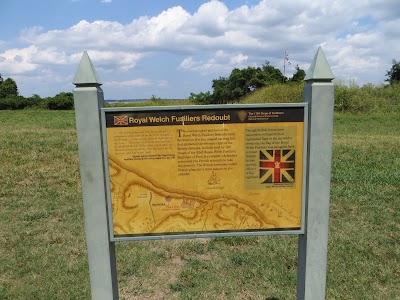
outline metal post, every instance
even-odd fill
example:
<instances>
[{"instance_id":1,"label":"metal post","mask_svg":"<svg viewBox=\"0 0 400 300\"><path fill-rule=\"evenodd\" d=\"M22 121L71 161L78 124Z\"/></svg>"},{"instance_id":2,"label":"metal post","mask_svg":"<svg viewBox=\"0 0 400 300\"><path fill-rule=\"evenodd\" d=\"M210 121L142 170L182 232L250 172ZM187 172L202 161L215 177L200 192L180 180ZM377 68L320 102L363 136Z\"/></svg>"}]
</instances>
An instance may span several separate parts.
<instances>
[{"instance_id":1,"label":"metal post","mask_svg":"<svg viewBox=\"0 0 400 300\"><path fill-rule=\"evenodd\" d=\"M85 221L86 237L88 255L91 290L92 299L101 300L118 299L118 290L114 243L110 242L108 230L106 198L105 181L101 132L100 109L103 105L103 92L100 87L101 83L87 53L84 52L79 66L73 82L77 86L74 90L75 111L79 150L80 166Z\"/></svg>"},{"instance_id":2,"label":"metal post","mask_svg":"<svg viewBox=\"0 0 400 300\"><path fill-rule=\"evenodd\" d=\"M334 76L322 50L320 46L305 78L306 83L304 89L304 102L309 103L309 118L308 173L306 219L306 227L305 234L299 236L298 263L297 300L325 300L327 256L330 188L333 127L334 89L333 80Z\"/></svg>"}]
</instances>

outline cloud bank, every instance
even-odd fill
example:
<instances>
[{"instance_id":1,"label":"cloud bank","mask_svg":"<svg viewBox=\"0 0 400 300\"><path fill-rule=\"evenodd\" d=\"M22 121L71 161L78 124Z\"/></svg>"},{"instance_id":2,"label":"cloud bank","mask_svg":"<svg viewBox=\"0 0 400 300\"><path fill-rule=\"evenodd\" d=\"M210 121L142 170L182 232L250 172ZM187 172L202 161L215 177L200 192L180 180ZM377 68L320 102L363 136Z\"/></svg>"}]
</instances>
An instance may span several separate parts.
<instances>
[{"instance_id":1,"label":"cloud bank","mask_svg":"<svg viewBox=\"0 0 400 300\"><path fill-rule=\"evenodd\" d=\"M167 53L177 55L181 62L175 66L177 71L198 73L204 76L228 72L235 67L244 67L250 65L261 65L266 59L278 68L283 62L283 52L288 50L292 63L306 69L318 46L322 45L336 77L345 80L351 79L376 83L383 81L385 72L390 66L391 59L400 53L400 32L397 28L400 21L400 11L397 0L367 0L352 2L350 10L348 1L341 0L333 1L321 0L311 1L267 1L263 0L253 6L244 5L230 10L223 2L215 1L205 2L193 15L180 6L173 7L154 16L145 16L137 18L126 24L111 20L99 20L91 22L82 20L69 28L45 31L38 26L22 31L18 39L18 47L7 48L8 43L0 41L0 71L8 76L16 76L37 77L39 73L56 74L60 71L60 66L77 65L84 50L88 51L95 65L104 72L126 73L129 78L125 78L120 84L145 86L152 79L134 78L130 74L141 60L158 54ZM111 5L111 1L102 1ZM110 85L118 85L115 81Z\"/></svg>"}]
</instances>

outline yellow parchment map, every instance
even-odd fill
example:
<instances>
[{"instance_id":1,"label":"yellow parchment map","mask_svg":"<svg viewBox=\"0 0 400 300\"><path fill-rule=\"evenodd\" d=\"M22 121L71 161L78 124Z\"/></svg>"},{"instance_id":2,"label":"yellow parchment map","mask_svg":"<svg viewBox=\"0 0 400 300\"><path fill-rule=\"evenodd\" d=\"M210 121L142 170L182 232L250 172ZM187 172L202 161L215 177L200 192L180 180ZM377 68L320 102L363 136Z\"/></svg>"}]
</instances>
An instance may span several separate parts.
<instances>
[{"instance_id":1,"label":"yellow parchment map","mask_svg":"<svg viewBox=\"0 0 400 300\"><path fill-rule=\"evenodd\" d=\"M285 229L299 229L301 222L303 123L295 122L255 124L249 123L226 123L218 124L204 124L153 126L112 127L107 129L108 156L114 236L202 232Z\"/></svg>"}]
</instances>

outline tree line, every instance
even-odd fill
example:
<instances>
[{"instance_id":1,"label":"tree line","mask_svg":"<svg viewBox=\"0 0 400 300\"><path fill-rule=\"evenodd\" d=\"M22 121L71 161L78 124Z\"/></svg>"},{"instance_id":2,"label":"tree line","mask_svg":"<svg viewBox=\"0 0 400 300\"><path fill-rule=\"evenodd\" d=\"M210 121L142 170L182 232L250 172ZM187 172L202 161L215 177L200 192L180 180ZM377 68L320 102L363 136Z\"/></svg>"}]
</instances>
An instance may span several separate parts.
<instances>
[{"instance_id":1,"label":"tree line","mask_svg":"<svg viewBox=\"0 0 400 300\"><path fill-rule=\"evenodd\" d=\"M294 84L303 82L306 72L297 66L295 66L296 71L290 79L284 76L280 70L272 66L267 60L261 67L249 67L241 69L237 68L233 69L229 76L212 80L212 92L191 93L188 100L196 104L204 105L211 104L223 104L237 102L242 98L263 87L279 84ZM74 109L73 92L62 92L52 97L41 98L39 95L35 94L27 98L19 95L17 84L12 78L3 79L0 73L0 110L29 108L38 109L63 110ZM393 59L391 69L387 71L385 81L392 85L400 83L400 62Z\"/></svg>"},{"instance_id":2,"label":"tree line","mask_svg":"<svg viewBox=\"0 0 400 300\"><path fill-rule=\"evenodd\" d=\"M0 110L13 110L29 108L36 109L63 110L69 110L74 108L73 92L62 92L52 97L41 98L39 95L35 94L30 97L24 97L19 94L18 88L16 82L12 78L8 78L4 80L0 73Z\"/></svg>"},{"instance_id":3,"label":"tree line","mask_svg":"<svg viewBox=\"0 0 400 300\"><path fill-rule=\"evenodd\" d=\"M267 60L262 67L249 67L242 69L234 68L228 77L220 77L212 81L212 92L202 92L198 94L192 93L190 94L189 99L198 104L222 104L236 102L241 98L258 89L269 85L287 83L297 83L302 82L306 74L305 71L296 66L296 71L290 79L283 75L279 69L272 66Z\"/></svg>"}]
</instances>

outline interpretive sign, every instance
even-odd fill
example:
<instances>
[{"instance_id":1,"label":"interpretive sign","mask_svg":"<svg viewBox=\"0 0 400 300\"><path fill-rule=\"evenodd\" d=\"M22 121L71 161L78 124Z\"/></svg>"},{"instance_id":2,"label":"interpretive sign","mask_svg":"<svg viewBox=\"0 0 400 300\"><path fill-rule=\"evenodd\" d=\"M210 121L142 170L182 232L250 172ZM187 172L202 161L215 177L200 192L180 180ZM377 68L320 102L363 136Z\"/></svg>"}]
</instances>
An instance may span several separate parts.
<instances>
[{"instance_id":1,"label":"interpretive sign","mask_svg":"<svg viewBox=\"0 0 400 300\"><path fill-rule=\"evenodd\" d=\"M98 300L118 299L118 286L115 249L115 242L128 240L274 234L298 234L297 300L325 300L333 126L334 96L334 77L323 51L319 48L306 75L302 103L292 104L241 105L127 108L103 108L104 98L100 80L86 52L83 55L73 82L76 86L74 95L86 237L92 298Z\"/></svg>"},{"instance_id":2,"label":"interpretive sign","mask_svg":"<svg viewBox=\"0 0 400 300\"><path fill-rule=\"evenodd\" d=\"M159 108L102 108L105 159L111 240L148 238L199 235L206 236L244 234L302 233L305 190L304 168L306 155L307 104L209 106L205 107L194 106Z\"/></svg>"}]
</instances>

